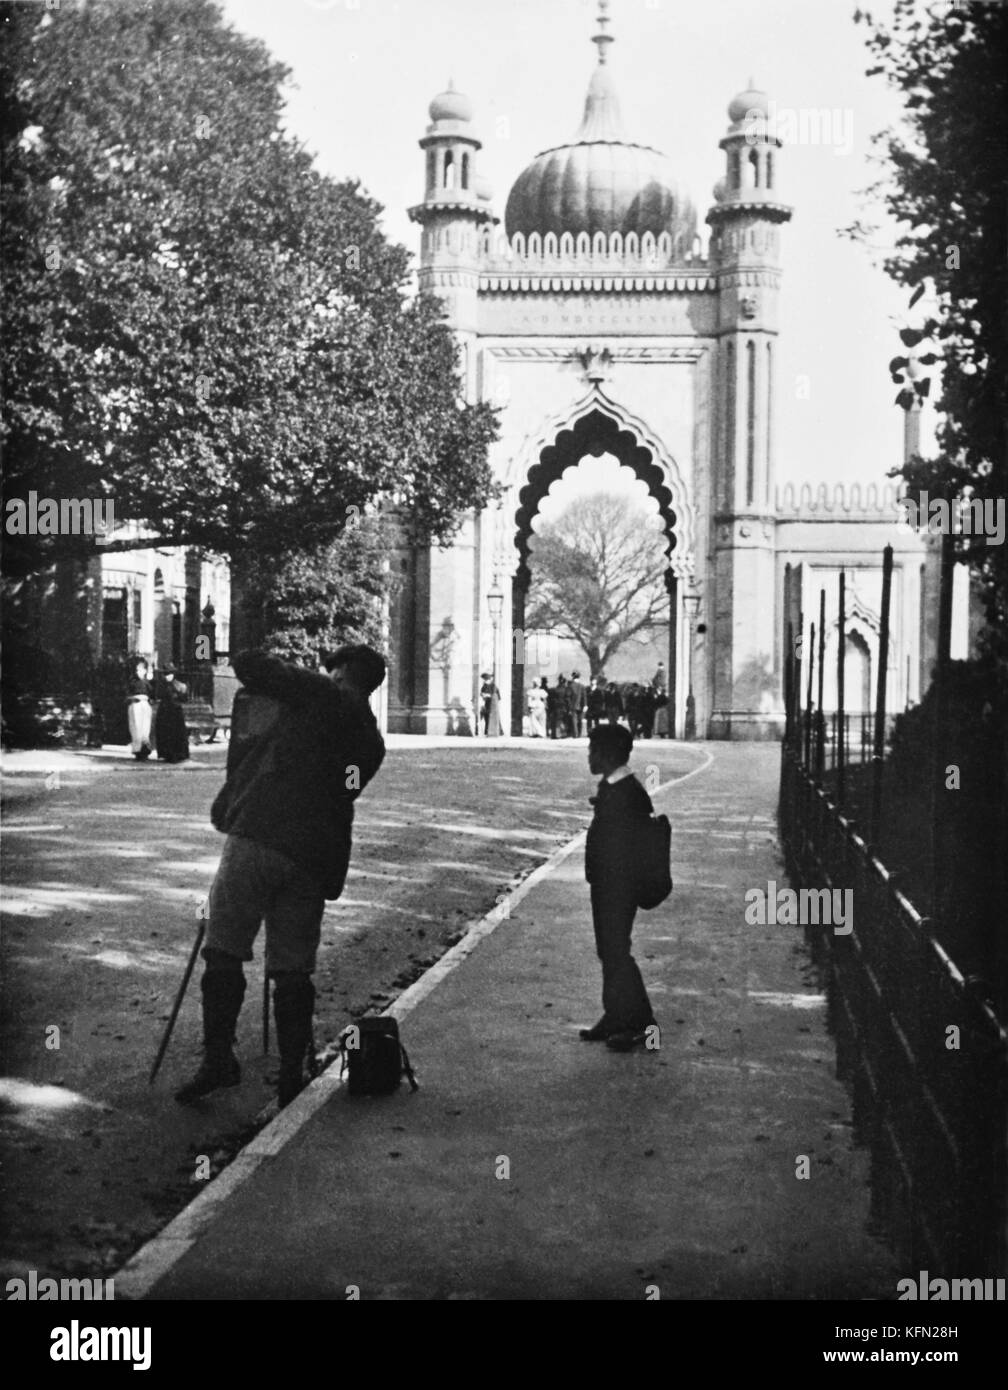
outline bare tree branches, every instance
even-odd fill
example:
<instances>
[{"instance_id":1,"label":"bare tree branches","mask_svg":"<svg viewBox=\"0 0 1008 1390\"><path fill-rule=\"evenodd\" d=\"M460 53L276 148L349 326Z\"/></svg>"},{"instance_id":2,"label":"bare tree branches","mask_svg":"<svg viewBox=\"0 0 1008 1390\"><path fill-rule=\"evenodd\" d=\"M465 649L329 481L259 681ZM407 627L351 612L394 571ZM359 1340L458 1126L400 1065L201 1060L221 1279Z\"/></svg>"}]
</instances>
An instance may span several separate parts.
<instances>
[{"instance_id":1,"label":"bare tree branches","mask_svg":"<svg viewBox=\"0 0 1008 1390\"><path fill-rule=\"evenodd\" d=\"M663 581L666 564L659 519L652 510L613 493L602 491L576 498L554 521L542 523L532 541L532 599L525 618L529 629L548 628L579 643L588 659L592 676L600 674L622 646L638 633L667 618L667 595Z\"/></svg>"}]
</instances>

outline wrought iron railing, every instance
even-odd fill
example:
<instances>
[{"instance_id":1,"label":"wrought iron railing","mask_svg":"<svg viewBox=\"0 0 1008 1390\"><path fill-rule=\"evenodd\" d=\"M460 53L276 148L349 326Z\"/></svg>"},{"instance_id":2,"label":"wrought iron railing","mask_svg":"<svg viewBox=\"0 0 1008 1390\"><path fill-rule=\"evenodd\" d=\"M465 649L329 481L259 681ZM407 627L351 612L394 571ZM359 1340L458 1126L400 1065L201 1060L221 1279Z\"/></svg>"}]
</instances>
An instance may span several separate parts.
<instances>
[{"instance_id":1,"label":"wrought iron railing","mask_svg":"<svg viewBox=\"0 0 1008 1390\"><path fill-rule=\"evenodd\" d=\"M830 1024L836 1038L838 1074L852 1089L855 1138L871 1152L872 1215L877 1227L909 1261L910 1270L926 1269L944 1278L1004 1277L1006 1270L1005 1242L1008 1092L1008 1037L990 1002L963 975L887 871L803 763L796 741L783 747L779 817L782 842L792 884L853 890L853 930L844 936L815 927L807 928L813 953L826 974Z\"/></svg>"}]
</instances>

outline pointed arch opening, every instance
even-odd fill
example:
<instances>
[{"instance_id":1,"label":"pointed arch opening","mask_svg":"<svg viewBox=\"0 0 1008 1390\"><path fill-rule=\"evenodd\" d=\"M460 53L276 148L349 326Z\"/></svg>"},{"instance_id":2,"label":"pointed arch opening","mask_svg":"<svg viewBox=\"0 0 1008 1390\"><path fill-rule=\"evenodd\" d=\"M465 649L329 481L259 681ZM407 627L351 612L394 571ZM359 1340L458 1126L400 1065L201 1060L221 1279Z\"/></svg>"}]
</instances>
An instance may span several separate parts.
<instances>
[{"instance_id":1,"label":"pointed arch opening","mask_svg":"<svg viewBox=\"0 0 1008 1390\"><path fill-rule=\"evenodd\" d=\"M518 505L514 515L514 543L519 555L512 585L512 632L525 635L525 614L532 574L533 524L551 488L586 458L612 457L619 465L632 471L657 503L666 564L664 580L670 603L667 645L667 678L671 701L671 734L675 733L675 699L677 672L677 636L680 623L679 575L683 567L683 520L664 467L638 435L596 405L557 433L553 441L540 448L517 497ZM512 643L511 699L512 733L521 734L526 694L525 652L522 639Z\"/></svg>"}]
</instances>

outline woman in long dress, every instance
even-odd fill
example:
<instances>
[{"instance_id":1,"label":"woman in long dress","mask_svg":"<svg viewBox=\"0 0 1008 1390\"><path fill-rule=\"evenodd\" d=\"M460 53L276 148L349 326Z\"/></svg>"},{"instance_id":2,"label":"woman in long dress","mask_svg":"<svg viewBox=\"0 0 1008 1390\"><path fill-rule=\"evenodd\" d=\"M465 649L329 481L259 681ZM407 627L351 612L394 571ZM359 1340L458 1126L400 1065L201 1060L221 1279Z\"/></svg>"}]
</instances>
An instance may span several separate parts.
<instances>
[{"instance_id":1,"label":"woman in long dress","mask_svg":"<svg viewBox=\"0 0 1008 1390\"><path fill-rule=\"evenodd\" d=\"M188 688L182 683L177 681L174 667L168 666L163 673L162 688L155 719L154 732L158 759L172 763L185 761L190 757L189 740L183 705L188 696Z\"/></svg>"},{"instance_id":2,"label":"woman in long dress","mask_svg":"<svg viewBox=\"0 0 1008 1390\"><path fill-rule=\"evenodd\" d=\"M534 684L530 689L528 695L528 708L530 720L530 737L547 737L546 715L547 693L545 687L545 680L539 684Z\"/></svg>"},{"instance_id":3,"label":"woman in long dress","mask_svg":"<svg viewBox=\"0 0 1008 1390\"><path fill-rule=\"evenodd\" d=\"M146 660L140 659L136 662L135 675L129 679L127 690L127 716L133 756L139 760L146 760L152 752L150 740L152 716L150 699L151 687L148 677L148 666Z\"/></svg>"}]
</instances>

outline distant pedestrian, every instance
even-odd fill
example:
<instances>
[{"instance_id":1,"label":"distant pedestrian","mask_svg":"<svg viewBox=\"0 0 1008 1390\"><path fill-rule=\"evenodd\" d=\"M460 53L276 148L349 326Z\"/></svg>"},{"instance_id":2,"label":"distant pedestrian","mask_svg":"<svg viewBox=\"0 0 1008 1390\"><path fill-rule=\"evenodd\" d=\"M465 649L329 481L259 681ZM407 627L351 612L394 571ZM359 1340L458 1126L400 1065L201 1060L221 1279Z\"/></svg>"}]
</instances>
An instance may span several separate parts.
<instances>
[{"instance_id":1,"label":"distant pedestrian","mask_svg":"<svg viewBox=\"0 0 1008 1390\"><path fill-rule=\"evenodd\" d=\"M623 700L618 687L615 682L611 681L606 685L604 700L605 715L610 724L616 724L624 715L624 707Z\"/></svg>"},{"instance_id":2,"label":"distant pedestrian","mask_svg":"<svg viewBox=\"0 0 1008 1390\"><path fill-rule=\"evenodd\" d=\"M657 705L657 696L653 686L648 683L640 692L640 704L641 736L648 739L653 738L655 716Z\"/></svg>"},{"instance_id":3,"label":"distant pedestrian","mask_svg":"<svg viewBox=\"0 0 1008 1390\"><path fill-rule=\"evenodd\" d=\"M133 757L141 761L147 760L152 752L151 743L152 708L150 699L151 691L148 663L142 658L136 662L134 675L130 678L127 688L127 716Z\"/></svg>"},{"instance_id":4,"label":"distant pedestrian","mask_svg":"<svg viewBox=\"0 0 1008 1390\"><path fill-rule=\"evenodd\" d=\"M551 687L547 686L546 677L542 678L542 685L546 689L547 697L546 713L548 737L555 740L558 735L558 728L560 724L562 706L564 697L563 690L565 683L565 677L560 673L555 686Z\"/></svg>"},{"instance_id":5,"label":"distant pedestrian","mask_svg":"<svg viewBox=\"0 0 1008 1390\"><path fill-rule=\"evenodd\" d=\"M325 661L329 675L309 671L260 652L241 652L232 661L235 675L268 712L228 749L227 779L210 810L213 826L228 837L211 890L202 982L204 1055L199 1071L174 1097L181 1104L190 1104L220 1088L239 1084L241 1069L232 1049L245 989L243 962L253 959L252 946L265 919L267 973L275 982L273 1004L280 1058L278 1103L285 1106L305 1085L305 1065L311 1045L315 989L312 981L326 900L341 896L351 856L354 801L381 765L386 750L368 700L385 679L385 658L367 646L342 646Z\"/></svg>"},{"instance_id":6,"label":"distant pedestrian","mask_svg":"<svg viewBox=\"0 0 1008 1390\"><path fill-rule=\"evenodd\" d=\"M586 697L585 688L581 681L580 671L574 670L567 686L567 713L570 736L580 738L582 734L582 722L585 709Z\"/></svg>"},{"instance_id":7,"label":"distant pedestrian","mask_svg":"<svg viewBox=\"0 0 1008 1390\"><path fill-rule=\"evenodd\" d=\"M500 713L500 693L491 673L483 672L481 676L480 700L481 704L481 718L484 736L491 737L502 736L502 727Z\"/></svg>"},{"instance_id":8,"label":"distant pedestrian","mask_svg":"<svg viewBox=\"0 0 1008 1390\"><path fill-rule=\"evenodd\" d=\"M188 697L188 687L177 679L175 668L170 665L163 670L154 725L154 738L158 759L170 763L185 762L190 756L188 728L185 719L184 704Z\"/></svg>"},{"instance_id":9,"label":"distant pedestrian","mask_svg":"<svg viewBox=\"0 0 1008 1390\"><path fill-rule=\"evenodd\" d=\"M593 729L599 725L605 717L605 690L604 681L599 677L592 677L586 699L587 732L590 736Z\"/></svg>"},{"instance_id":10,"label":"distant pedestrian","mask_svg":"<svg viewBox=\"0 0 1008 1390\"><path fill-rule=\"evenodd\" d=\"M547 737L547 694L545 677L540 682L533 684L528 693L527 701L530 725L530 738Z\"/></svg>"},{"instance_id":11,"label":"distant pedestrian","mask_svg":"<svg viewBox=\"0 0 1008 1390\"><path fill-rule=\"evenodd\" d=\"M656 693L663 694L667 693L667 682L666 669L664 663L659 661L651 683Z\"/></svg>"},{"instance_id":12,"label":"distant pedestrian","mask_svg":"<svg viewBox=\"0 0 1008 1390\"><path fill-rule=\"evenodd\" d=\"M592 802L595 811L586 839L585 872L589 885L595 940L603 976L603 1014L596 1024L579 1032L584 1041L604 1041L612 1050L629 1051L646 1041L646 1028L654 1022L652 1008L638 967L631 953L631 934L638 905L637 858L644 828L653 812L652 800L627 765L633 745L631 733L620 725L602 725L589 735L589 771L601 779Z\"/></svg>"}]
</instances>

